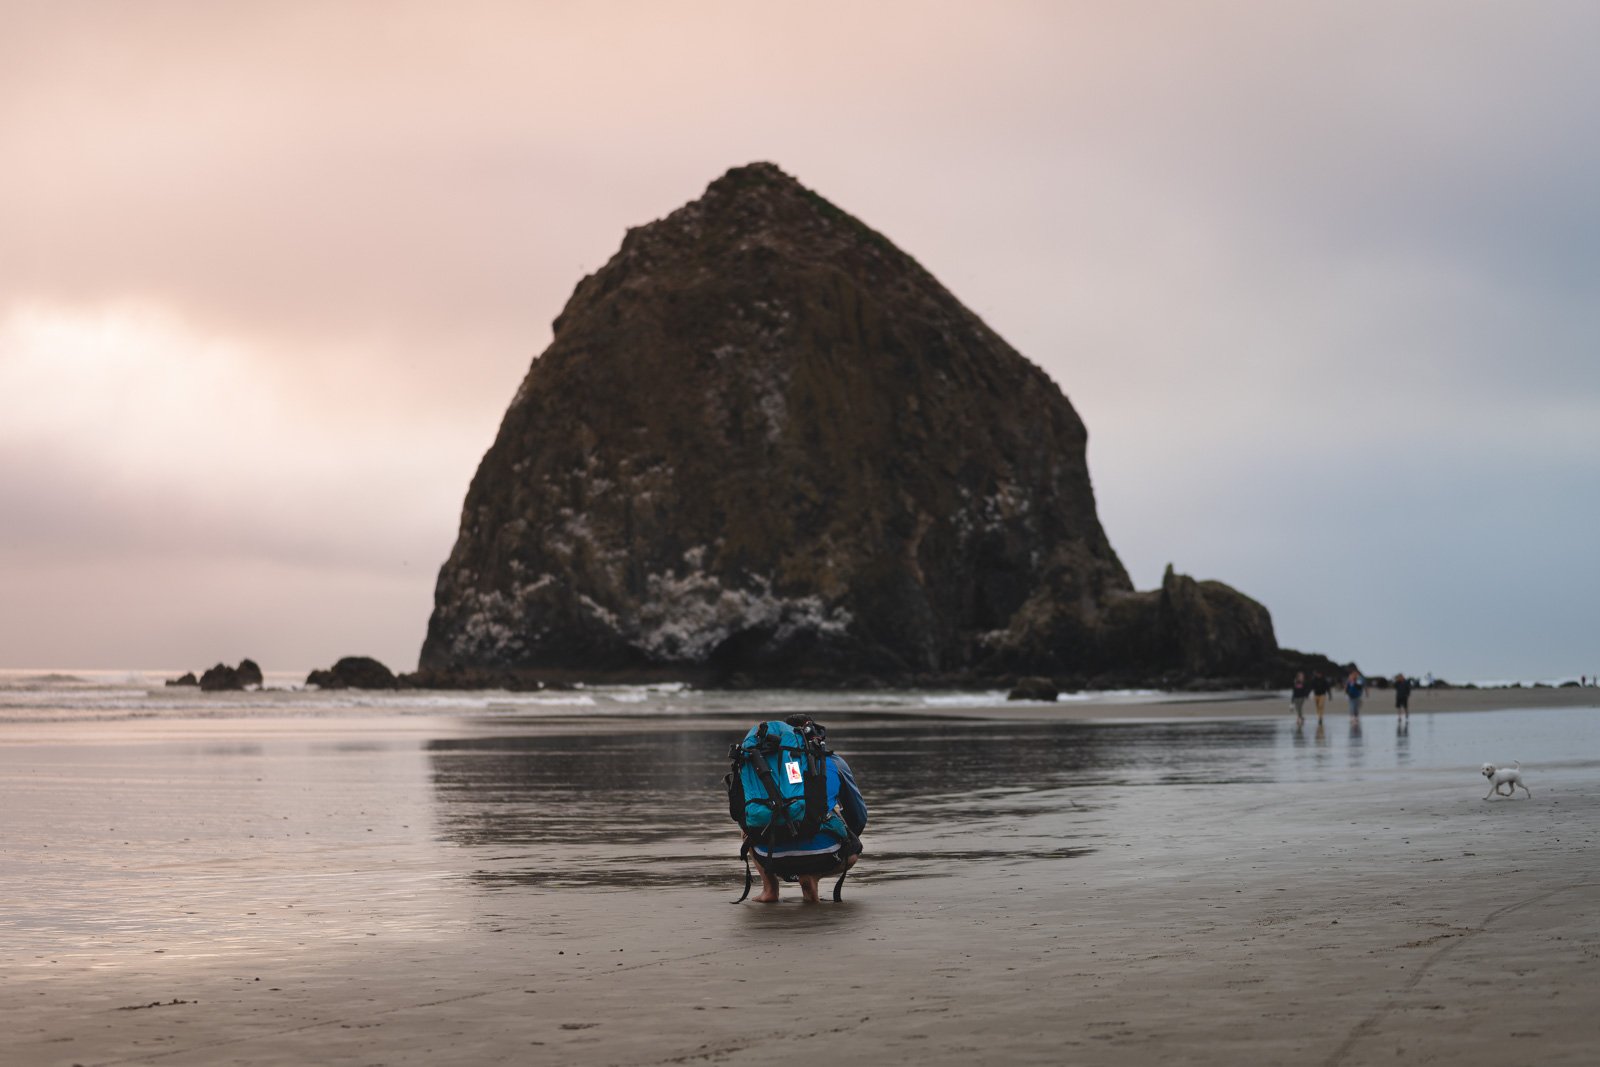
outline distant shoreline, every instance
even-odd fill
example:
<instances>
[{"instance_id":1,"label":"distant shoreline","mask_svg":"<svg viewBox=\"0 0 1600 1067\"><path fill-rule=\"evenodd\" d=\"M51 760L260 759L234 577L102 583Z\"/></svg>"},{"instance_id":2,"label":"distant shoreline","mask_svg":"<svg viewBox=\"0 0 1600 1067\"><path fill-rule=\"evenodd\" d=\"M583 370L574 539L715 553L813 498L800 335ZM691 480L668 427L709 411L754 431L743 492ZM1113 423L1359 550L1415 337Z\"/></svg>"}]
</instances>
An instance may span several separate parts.
<instances>
[{"instance_id":1,"label":"distant shoreline","mask_svg":"<svg viewBox=\"0 0 1600 1067\"><path fill-rule=\"evenodd\" d=\"M1134 719L1165 718L1201 719L1293 716L1285 691L1248 696L1232 696L1216 699L1197 694L1194 698L1163 700L1134 704L1101 702L1019 703L1015 707L1045 713L1024 715L1030 718ZM1438 687L1413 690L1410 699L1410 714L1549 708L1591 707L1600 710L1600 688L1513 687L1485 689ZM1395 716L1393 689L1370 690L1360 709L1363 721ZM1324 719L1349 719L1348 702L1342 692L1330 697L1324 713ZM1304 709L1307 719L1315 720L1314 704L1309 698Z\"/></svg>"}]
</instances>

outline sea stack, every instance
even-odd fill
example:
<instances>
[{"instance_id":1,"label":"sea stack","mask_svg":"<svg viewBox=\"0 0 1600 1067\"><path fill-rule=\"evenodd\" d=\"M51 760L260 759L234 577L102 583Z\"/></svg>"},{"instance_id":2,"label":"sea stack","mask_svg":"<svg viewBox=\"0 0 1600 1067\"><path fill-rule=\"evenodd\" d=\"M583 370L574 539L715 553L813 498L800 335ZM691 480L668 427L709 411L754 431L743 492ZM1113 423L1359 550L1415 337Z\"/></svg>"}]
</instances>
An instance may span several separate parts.
<instances>
[{"instance_id":1,"label":"sea stack","mask_svg":"<svg viewBox=\"0 0 1600 1067\"><path fill-rule=\"evenodd\" d=\"M815 684L903 683L1023 674L1238 674L1265 667L1278 653L1266 609L1222 585L1170 574L1160 591L1136 593L1099 523L1085 457L1086 427L1054 381L1000 338L907 254L770 163L731 169L694 202L626 235L619 253L578 287L555 323L553 343L533 362L467 492L458 540L441 571L418 675L425 684L486 678L669 676Z\"/></svg>"}]
</instances>

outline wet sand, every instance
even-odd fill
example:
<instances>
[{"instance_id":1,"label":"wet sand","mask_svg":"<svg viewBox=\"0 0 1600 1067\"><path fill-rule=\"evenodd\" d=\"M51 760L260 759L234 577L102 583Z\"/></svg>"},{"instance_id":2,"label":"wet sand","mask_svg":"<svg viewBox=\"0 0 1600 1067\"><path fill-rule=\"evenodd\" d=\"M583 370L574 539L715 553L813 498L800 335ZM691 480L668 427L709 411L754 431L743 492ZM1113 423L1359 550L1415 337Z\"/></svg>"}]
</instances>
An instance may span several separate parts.
<instances>
[{"instance_id":1,"label":"wet sand","mask_svg":"<svg viewBox=\"0 0 1600 1067\"><path fill-rule=\"evenodd\" d=\"M1434 708L1416 699L1407 731L1370 707L1360 732L1332 713L1323 732L1291 730L1279 701L1184 705L1179 714L1241 718L1156 724L1027 721L1046 708L980 712L962 721L862 715L833 727L875 807L867 854L841 905L730 905L743 882L715 791L732 722L534 722L406 719L95 724L0 737L6 839L0 859L0 1062L11 1064L794 1063L817 1060L940 1063L1591 1063L1600 1031L1592 1003L1600 974L1600 880L1592 863L1600 790L1592 698L1565 711L1509 713L1506 697L1454 690ZM1487 800L1474 761L1513 755L1529 763L1533 799ZM1529 693L1555 708L1574 690ZM1149 718L1149 706L1090 716Z\"/></svg>"}]
</instances>

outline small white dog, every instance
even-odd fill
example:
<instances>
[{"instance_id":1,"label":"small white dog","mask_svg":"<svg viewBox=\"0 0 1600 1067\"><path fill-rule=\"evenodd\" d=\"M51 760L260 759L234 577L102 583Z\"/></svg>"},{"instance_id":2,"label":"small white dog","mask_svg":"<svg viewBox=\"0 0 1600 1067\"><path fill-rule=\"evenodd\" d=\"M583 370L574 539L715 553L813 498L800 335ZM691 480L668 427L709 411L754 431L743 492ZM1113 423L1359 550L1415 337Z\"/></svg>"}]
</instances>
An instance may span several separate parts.
<instances>
[{"instance_id":1,"label":"small white dog","mask_svg":"<svg viewBox=\"0 0 1600 1067\"><path fill-rule=\"evenodd\" d=\"M1516 788L1520 787L1531 799L1531 792L1522 781L1520 761L1514 761L1514 768L1500 768L1488 763L1483 764L1481 774L1491 782L1491 789L1484 799L1489 799L1492 795L1514 796ZM1505 791L1501 792L1503 786Z\"/></svg>"}]
</instances>

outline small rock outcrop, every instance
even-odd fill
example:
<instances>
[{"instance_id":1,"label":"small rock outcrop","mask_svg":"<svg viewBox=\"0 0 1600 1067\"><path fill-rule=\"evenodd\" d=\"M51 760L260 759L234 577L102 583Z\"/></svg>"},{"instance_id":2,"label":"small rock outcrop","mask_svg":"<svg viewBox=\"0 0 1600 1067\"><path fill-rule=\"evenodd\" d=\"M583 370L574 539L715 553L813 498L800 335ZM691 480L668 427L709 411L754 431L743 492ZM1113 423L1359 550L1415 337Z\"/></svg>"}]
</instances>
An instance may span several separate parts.
<instances>
[{"instance_id":1,"label":"small rock outcrop","mask_svg":"<svg viewBox=\"0 0 1600 1067\"><path fill-rule=\"evenodd\" d=\"M213 667L205 671L200 678L199 685L202 691L241 690L245 687L237 669L219 662Z\"/></svg>"},{"instance_id":2,"label":"small rock outcrop","mask_svg":"<svg viewBox=\"0 0 1600 1067\"><path fill-rule=\"evenodd\" d=\"M1029 677L1019 679L1009 692L1007 698L1011 701L1036 701L1055 702L1059 695L1059 689L1052 679L1044 677Z\"/></svg>"},{"instance_id":3,"label":"small rock outcrop","mask_svg":"<svg viewBox=\"0 0 1600 1067\"><path fill-rule=\"evenodd\" d=\"M660 670L748 683L850 684L1132 672L1185 674L1275 670L1276 645L1266 609L1226 586L1168 573L1159 591L1137 593L1099 523L1086 462L1086 428L1062 390L887 239L767 163L732 169L696 201L627 235L617 256L579 285L554 325L554 342L531 366L467 492L458 539L441 572L417 676L422 685L507 677L602 677Z\"/></svg>"},{"instance_id":4,"label":"small rock outcrop","mask_svg":"<svg viewBox=\"0 0 1600 1067\"><path fill-rule=\"evenodd\" d=\"M221 662L204 672L198 680L199 688L204 691L217 691L240 690L251 687L260 688L265 684L261 669L251 658L242 659L237 667L231 667ZM197 684L192 671L177 679L169 680L165 683L170 686Z\"/></svg>"},{"instance_id":5,"label":"small rock outcrop","mask_svg":"<svg viewBox=\"0 0 1600 1067\"><path fill-rule=\"evenodd\" d=\"M393 689L401 687L401 682L389 668L379 661L370 657L355 656L340 658L331 669L311 671L305 683L323 689Z\"/></svg>"},{"instance_id":6,"label":"small rock outcrop","mask_svg":"<svg viewBox=\"0 0 1600 1067\"><path fill-rule=\"evenodd\" d=\"M182 686L198 686L199 681L196 675L191 671L184 674L177 678L165 680L164 684L169 687Z\"/></svg>"},{"instance_id":7,"label":"small rock outcrop","mask_svg":"<svg viewBox=\"0 0 1600 1067\"><path fill-rule=\"evenodd\" d=\"M264 676L259 666L252 659L246 658L241 661L235 670L241 685L247 687L251 686L260 687L264 685Z\"/></svg>"}]
</instances>

